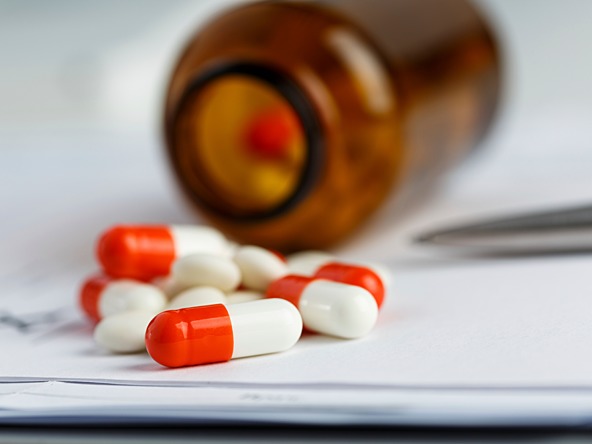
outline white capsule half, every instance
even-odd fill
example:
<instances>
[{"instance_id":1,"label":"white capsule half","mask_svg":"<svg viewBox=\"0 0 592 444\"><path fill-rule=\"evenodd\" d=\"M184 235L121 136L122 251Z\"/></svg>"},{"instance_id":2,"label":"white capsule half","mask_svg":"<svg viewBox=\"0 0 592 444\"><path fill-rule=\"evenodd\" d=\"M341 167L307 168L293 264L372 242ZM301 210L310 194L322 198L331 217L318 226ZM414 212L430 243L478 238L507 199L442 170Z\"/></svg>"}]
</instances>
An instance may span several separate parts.
<instances>
[{"instance_id":1,"label":"white capsule half","mask_svg":"<svg viewBox=\"0 0 592 444\"><path fill-rule=\"evenodd\" d=\"M135 353L145 351L145 334L147 326L157 313L149 311L134 310L115 314L100 321L97 325L94 332L94 338L97 344L106 349L114 353Z\"/></svg>"},{"instance_id":2,"label":"white capsule half","mask_svg":"<svg viewBox=\"0 0 592 444\"><path fill-rule=\"evenodd\" d=\"M222 291L214 287L194 287L182 292L172 299L165 309L169 310L173 310L190 307L215 304L222 304L226 303L226 296Z\"/></svg>"},{"instance_id":3,"label":"white capsule half","mask_svg":"<svg viewBox=\"0 0 592 444\"><path fill-rule=\"evenodd\" d=\"M256 300L260 300L264 298L264 294L263 293L251 290L236 290L238 291L231 292L226 294L226 303L230 305L235 304L255 301Z\"/></svg>"},{"instance_id":4,"label":"white capsule half","mask_svg":"<svg viewBox=\"0 0 592 444\"><path fill-rule=\"evenodd\" d=\"M171 299L183 291L187 290L188 287L179 283L171 276L162 277L156 278L152 281L152 285L153 285L160 289L166 295L169 300Z\"/></svg>"},{"instance_id":5,"label":"white capsule half","mask_svg":"<svg viewBox=\"0 0 592 444\"><path fill-rule=\"evenodd\" d=\"M227 241L227 245L226 249L227 253L226 256L232 259L240 247L240 245L236 243L231 241Z\"/></svg>"},{"instance_id":6,"label":"white capsule half","mask_svg":"<svg viewBox=\"0 0 592 444\"><path fill-rule=\"evenodd\" d=\"M236 290L241 281L241 273L239 267L229 258L206 254L192 254L176 260L173 265L172 270L172 276L180 285L184 285L188 287L207 286L215 287L225 292Z\"/></svg>"},{"instance_id":7,"label":"white capsule half","mask_svg":"<svg viewBox=\"0 0 592 444\"><path fill-rule=\"evenodd\" d=\"M366 290L361 287L318 279L307 285L301 294L298 306L305 326L311 330L333 336L349 339L359 338L369 333L376 323L378 315L378 308L374 297Z\"/></svg>"},{"instance_id":8,"label":"white capsule half","mask_svg":"<svg viewBox=\"0 0 592 444\"><path fill-rule=\"evenodd\" d=\"M173 225L168 227L175 246L176 258L191 254L200 253L204 253L227 256L228 254L229 246L228 242L222 233L215 229L206 226L184 225Z\"/></svg>"},{"instance_id":9,"label":"white capsule half","mask_svg":"<svg viewBox=\"0 0 592 444\"><path fill-rule=\"evenodd\" d=\"M165 307L167 300L165 295L160 289L155 286L131 280L121 279L123 280L116 280L108 284L101 293L98 303L98 309L99 313L102 318L108 317L118 313L134 310L138 310L154 312L160 311Z\"/></svg>"},{"instance_id":10,"label":"white capsule half","mask_svg":"<svg viewBox=\"0 0 592 444\"><path fill-rule=\"evenodd\" d=\"M231 321L234 340L234 346L232 358L237 358L285 351L293 346L301 336L303 325L301 315L294 305L284 300L278 299L266 299L252 302L226 306Z\"/></svg>"},{"instance_id":11,"label":"white capsule half","mask_svg":"<svg viewBox=\"0 0 592 444\"><path fill-rule=\"evenodd\" d=\"M326 264L335 260L335 256L321 251L304 251L287 256L287 262L289 273L304 276L313 276L317 270L317 269Z\"/></svg>"},{"instance_id":12,"label":"white capsule half","mask_svg":"<svg viewBox=\"0 0 592 444\"><path fill-rule=\"evenodd\" d=\"M242 283L246 288L259 291L265 291L269 284L275 280L284 276L289 272L286 263L275 254L267 249L255 246L244 246L239 248L234 257L235 262L241 270L242 278Z\"/></svg>"}]
</instances>

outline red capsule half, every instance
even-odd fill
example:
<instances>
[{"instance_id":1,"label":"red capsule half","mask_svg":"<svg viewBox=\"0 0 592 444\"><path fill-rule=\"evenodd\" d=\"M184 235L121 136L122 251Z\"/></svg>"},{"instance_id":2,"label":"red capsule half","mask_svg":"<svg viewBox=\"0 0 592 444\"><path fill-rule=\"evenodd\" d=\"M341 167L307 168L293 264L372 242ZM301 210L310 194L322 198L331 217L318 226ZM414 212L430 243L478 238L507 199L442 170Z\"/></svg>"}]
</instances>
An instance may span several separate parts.
<instances>
[{"instance_id":1,"label":"red capsule half","mask_svg":"<svg viewBox=\"0 0 592 444\"><path fill-rule=\"evenodd\" d=\"M315 280L315 278L311 277L296 275L287 275L272 282L268 287L265 294L267 298L280 298L288 301L298 308L301 296L304 290L309 284Z\"/></svg>"},{"instance_id":2,"label":"red capsule half","mask_svg":"<svg viewBox=\"0 0 592 444\"><path fill-rule=\"evenodd\" d=\"M79 297L79 304L82 310L87 316L91 320L94 322L99 322L101 318L99 311L99 300L103 291L109 283L111 283L114 279L103 275L95 275L85 281L82 286Z\"/></svg>"},{"instance_id":3,"label":"red capsule half","mask_svg":"<svg viewBox=\"0 0 592 444\"><path fill-rule=\"evenodd\" d=\"M168 275L172 264L176 257L174 240L168 226L115 226L104 233L100 238L97 245L97 253L98 259L104 270L110 276L122 278L133 278L143 280L148 280L155 277Z\"/></svg>"},{"instance_id":4,"label":"red capsule half","mask_svg":"<svg viewBox=\"0 0 592 444\"><path fill-rule=\"evenodd\" d=\"M221 304L202 306L162 312L155 317L148 326L146 332L146 348L151 357L161 365L169 367L180 367L227 361L232 358L234 345L233 331L229 314L225 306Z\"/></svg>"}]
</instances>

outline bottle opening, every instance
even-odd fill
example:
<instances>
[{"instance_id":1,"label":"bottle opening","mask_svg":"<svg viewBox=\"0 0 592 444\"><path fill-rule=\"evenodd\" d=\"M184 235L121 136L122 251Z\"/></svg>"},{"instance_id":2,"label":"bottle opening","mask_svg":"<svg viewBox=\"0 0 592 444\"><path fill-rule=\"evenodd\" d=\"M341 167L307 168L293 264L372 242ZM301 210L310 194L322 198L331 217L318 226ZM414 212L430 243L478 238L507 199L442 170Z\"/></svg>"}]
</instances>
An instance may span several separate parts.
<instances>
[{"instance_id":1,"label":"bottle opening","mask_svg":"<svg viewBox=\"0 0 592 444\"><path fill-rule=\"evenodd\" d=\"M314 113L297 87L278 73L254 65L235 65L231 67L220 68L195 82L181 103L176 121L173 159L183 181L193 197L219 214L234 218L262 218L280 213L293 206L309 189L317 168L320 152L318 145L319 131Z\"/></svg>"}]
</instances>

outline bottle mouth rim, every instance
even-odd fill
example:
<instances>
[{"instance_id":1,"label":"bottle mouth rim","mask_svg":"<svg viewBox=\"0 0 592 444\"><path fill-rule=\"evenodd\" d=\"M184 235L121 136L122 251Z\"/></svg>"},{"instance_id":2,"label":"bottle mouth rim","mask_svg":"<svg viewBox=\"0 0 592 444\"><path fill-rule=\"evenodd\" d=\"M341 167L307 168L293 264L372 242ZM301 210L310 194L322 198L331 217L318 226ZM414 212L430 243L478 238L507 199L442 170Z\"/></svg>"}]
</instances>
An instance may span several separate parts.
<instances>
[{"instance_id":1,"label":"bottle mouth rim","mask_svg":"<svg viewBox=\"0 0 592 444\"><path fill-rule=\"evenodd\" d=\"M168 150L171 161L184 190L190 198L212 215L236 221L249 222L259 222L279 217L294 209L307 197L317 183L324 160L325 153L320 120L311 102L300 86L284 72L260 63L238 61L214 65L197 76L190 82L182 94L172 115L171 125L166 125L174 131L168 134ZM210 191L206 183L202 183L201 190L196 190L183 174L178 153L172 147L176 145L174 129L183 113L198 97L205 88L213 82L229 75L242 75L264 83L272 88L290 105L300 121L305 143L305 157L298 181L292 192L278 204L262 211L242 212L232 210L213 197L208 195Z\"/></svg>"}]
</instances>

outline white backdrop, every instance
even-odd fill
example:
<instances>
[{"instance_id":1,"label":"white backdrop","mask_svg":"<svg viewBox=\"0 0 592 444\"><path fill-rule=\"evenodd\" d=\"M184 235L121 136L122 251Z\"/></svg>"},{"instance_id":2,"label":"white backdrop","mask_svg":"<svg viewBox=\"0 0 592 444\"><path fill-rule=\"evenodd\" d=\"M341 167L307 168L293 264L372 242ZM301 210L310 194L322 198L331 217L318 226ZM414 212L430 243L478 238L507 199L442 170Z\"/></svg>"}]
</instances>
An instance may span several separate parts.
<instances>
[{"instance_id":1,"label":"white backdrop","mask_svg":"<svg viewBox=\"0 0 592 444\"><path fill-rule=\"evenodd\" d=\"M109 0L100 2L64 0L48 2L41 0L0 0L0 128L39 126L105 125L122 127L126 129L150 128L159 115L164 82L175 58L187 36L212 12L227 4L228 0L177 0L166 2L155 0L135 0L124 2ZM592 40L592 3L586 0L480 0L480 4L489 11L497 26L508 56L508 89L511 106L505 110L513 125L524 125L538 118L547 119L549 115L571 113L576 118L585 116L592 106L592 52L589 47Z\"/></svg>"}]
</instances>

